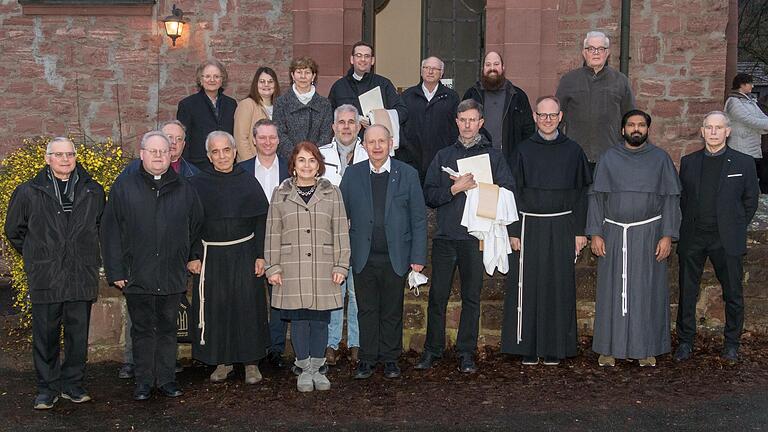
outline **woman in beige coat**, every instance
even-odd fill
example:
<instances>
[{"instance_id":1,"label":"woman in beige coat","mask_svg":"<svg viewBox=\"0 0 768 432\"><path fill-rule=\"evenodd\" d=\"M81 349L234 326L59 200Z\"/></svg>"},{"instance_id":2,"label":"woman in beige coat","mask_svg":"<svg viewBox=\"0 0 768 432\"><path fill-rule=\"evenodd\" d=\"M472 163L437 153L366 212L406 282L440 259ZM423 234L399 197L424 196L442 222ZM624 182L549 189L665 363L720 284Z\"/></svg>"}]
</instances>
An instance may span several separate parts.
<instances>
[{"instance_id":1,"label":"woman in beige coat","mask_svg":"<svg viewBox=\"0 0 768 432\"><path fill-rule=\"evenodd\" d=\"M319 368L325 364L325 354L331 310L339 309L343 306L340 286L346 277L349 269L350 249L347 217L339 189L323 177L325 166L318 149L312 142L303 141L295 147L289 160L288 170L293 175L274 190L268 215L265 243L266 274L273 287L271 306L281 310L281 319L291 321L291 338L296 357L295 365L302 370L297 382L298 391L330 390L330 383L326 376L319 373Z\"/></svg>"},{"instance_id":2,"label":"woman in beige coat","mask_svg":"<svg viewBox=\"0 0 768 432\"><path fill-rule=\"evenodd\" d=\"M272 119L273 102L280 94L280 88L275 71L269 67L263 66L258 68L253 78L248 97L242 100L237 106L234 117L234 133L237 149L237 162L253 158L256 154L253 127L258 120L265 118Z\"/></svg>"}]
</instances>

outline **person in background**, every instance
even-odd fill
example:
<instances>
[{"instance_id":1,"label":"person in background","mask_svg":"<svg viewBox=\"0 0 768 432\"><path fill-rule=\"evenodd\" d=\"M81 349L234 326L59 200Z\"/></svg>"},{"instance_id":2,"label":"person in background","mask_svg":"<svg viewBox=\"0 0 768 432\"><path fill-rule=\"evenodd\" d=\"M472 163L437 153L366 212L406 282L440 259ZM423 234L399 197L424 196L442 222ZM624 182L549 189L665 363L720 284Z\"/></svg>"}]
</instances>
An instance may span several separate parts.
<instances>
[{"instance_id":1,"label":"person in background","mask_svg":"<svg viewBox=\"0 0 768 432\"><path fill-rule=\"evenodd\" d=\"M232 134L234 130L234 116L237 105L237 101L223 93L228 83L228 74L224 65L216 59L210 59L199 65L196 71L196 83L199 91L179 101L176 118L186 127L187 145L183 152L184 159L201 169L210 168L210 163L205 152L205 141L209 133L216 130L221 130Z\"/></svg>"},{"instance_id":2,"label":"person in background","mask_svg":"<svg viewBox=\"0 0 768 432\"><path fill-rule=\"evenodd\" d=\"M330 141L333 135L332 129L333 111L329 100L316 92L315 84L318 72L317 63L309 57L301 57L292 61L289 68L292 87L276 99L273 119L278 126L279 141L278 154L287 160L292 153L293 149L299 142L308 141L318 145L322 145Z\"/></svg>"},{"instance_id":3,"label":"person in background","mask_svg":"<svg viewBox=\"0 0 768 432\"><path fill-rule=\"evenodd\" d=\"M261 119L272 119L273 109L273 102L280 94L280 86L275 72L271 67L262 66L257 69L252 81L248 97L240 101L234 115L234 135L237 147L237 163L254 157L257 153L253 133L256 122Z\"/></svg>"},{"instance_id":4,"label":"person in background","mask_svg":"<svg viewBox=\"0 0 768 432\"><path fill-rule=\"evenodd\" d=\"M728 147L752 157L755 163L761 192L768 193L768 165L762 157L761 136L768 134L768 117L760 108L757 101L751 94L753 87L753 76L745 73L739 73L734 78L731 92L725 104L725 111L729 118L731 131L727 141Z\"/></svg>"}]
</instances>

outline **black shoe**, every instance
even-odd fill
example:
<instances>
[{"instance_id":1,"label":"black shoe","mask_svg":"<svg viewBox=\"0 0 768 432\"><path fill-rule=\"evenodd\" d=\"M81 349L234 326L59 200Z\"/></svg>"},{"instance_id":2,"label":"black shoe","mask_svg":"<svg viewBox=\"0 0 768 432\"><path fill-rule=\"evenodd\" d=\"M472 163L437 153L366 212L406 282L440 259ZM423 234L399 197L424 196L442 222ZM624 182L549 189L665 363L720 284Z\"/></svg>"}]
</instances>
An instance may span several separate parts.
<instances>
[{"instance_id":1,"label":"black shoe","mask_svg":"<svg viewBox=\"0 0 768 432\"><path fill-rule=\"evenodd\" d=\"M422 355L420 360L414 367L415 370L426 370L432 368L434 363L440 358L429 352L425 351Z\"/></svg>"},{"instance_id":2,"label":"black shoe","mask_svg":"<svg viewBox=\"0 0 768 432\"><path fill-rule=\"evenodd\" d=\"M283 358L282 353L274 351L270 351L267 356L266 360L269 366L275 369L283 369L287 366Z\"/></svg>"},{"instance_id":3,"label":"black shoe","mask_svg":"<svg viewBox=\"0 0 768 432\"><path fill-rule=\"evenodd\" d=\"M371 366L368 362L364 361L359 361L357 369L354 378L359 380L366 379L370 378L373 374L373 370Z\"/></svg>"},{"instance_id":4,"label":"black shoe","mask_svg":"<svg viewBox=\"0 0 768 432\"><path fill-rule=\"evenodd\" d=\"M175 398L183 395L183 391L179 387L177 383L172 381L163 385L158 388L159 391L163 396Z\"/></svg>"},{"instance_id":5,"label":"black shoe","mask_svg":"<svg viewBox=\"0 0 768 432\"><path fill-rule=\"evenodd\" d=\"M674 360L678 362L684 361L690 359L692 355L693 348L691 344L685 342L681 342L674 354Z\"/></svg>"},{"instance_id":6,"label":"black shoe","mask_svg":"<svg viewBox=\"0 0 768 432\"><path fill-rule=\"evenodd\" d=\"M384 378L395 379L401 377L401 371L396 361L389 361L385 362L384 371Z\"/></svg>"},{"instance_id":7,"label":"black shoe","mask_svg":"<svg viewBox=\"0 0 768 432\"><path fill-rule=\"evenodd\" d=\"M47 393L40 393L35 397L33 406L35 410L45 410L53 408L55 404L58 400L58 395L54 395Z\"/></svg>"},{"instance_id":8,"label":"black shoe","mask_svg":"<svg viewBox=\"0 0 768 432\"><path fill-rule=\"evenodd\" d=\"M75 403L81 403L86 402L91 400L91 398L88 394L87 391L80 386L74 386L65 391L61 392L61 397L65 399L69 400Z\"/></svg>"},{"instance_id":9,"label":"black shoe","mask_svg":"<svg viewBox=\"0 0 768 432\"><path fill-rule=\"evenodd\" d=\"M458 369L461 373L465 373L469 374L477 372L477 368L473 358L473 354L463 354L465 355L460 355L459 360L459 365Z\"/></svg>"},{"instance_id":10,"label":"black shoe","mask_svg":"<svg viewBox=\"0 0 768 432\"><path fill-rule=\"evenodd\" d=\"M118 375L120 379L129 379L134 378L135 374L134 369L134 365L130 363L124 363L120 369Z\"/></svg>"},{"instance_id":11,"label":"black shoe","mask_svg":"<svg viewBox=\"0 0 768 432\"><path fill-rule=\"evenodd\" d=\"M148 384L137 384L133 395L135 400L140 401L144 401L150 399L152 387Z\"/></svg>"},{"instance_id":12,"label":"black shoe","mask_svg":"<svg viewBox=\"0 0 768 432\"><path fill-rule=\"evenodd\" d=\"M175 363L175 373L179 373L183 372L184 368L184 367L178 359Z\"/></svg>"},{"instance_id":13,"label":"black shoe","mask_svg":"<svg viewBox=\"0 0 768 432\"><path fill-rule=\"evenodd\" d=\"M739 359L738 354L738 347L734 346L725 346L721 354L721 360L733 364L737 363Z\"/></svg>"}]
</instances>

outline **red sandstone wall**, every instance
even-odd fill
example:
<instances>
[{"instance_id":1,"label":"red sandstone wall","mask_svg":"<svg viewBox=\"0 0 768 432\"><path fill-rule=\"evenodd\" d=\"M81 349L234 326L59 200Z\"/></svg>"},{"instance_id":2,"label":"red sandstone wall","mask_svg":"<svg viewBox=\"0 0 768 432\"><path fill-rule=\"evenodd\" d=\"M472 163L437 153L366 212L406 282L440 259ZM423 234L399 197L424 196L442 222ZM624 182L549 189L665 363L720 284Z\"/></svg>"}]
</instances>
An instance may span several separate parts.
<instances>
[{"instance_id":1,"label":"red sandstone wall","mask_svg":"<svg viewBox=\"0 0 768 432\"><path fill-rule=\"evenodd\" d=\"M726 42L725 31L728 15L728 0L702 0L694 6L687 0L635 0L631 2L630 76L639 108L647 110L653 117L651 136L653 142L665 148L677 163L682 156L700 148L699 128L704 114L714 109L722 109L726 60ZM611 65L618 68L620 51L620 0L559 0L558 34L560 58L559 75L582 64L580 49L585 33L593 28L607 33L611 39L612 49Z\"/></svg>"},{"instance_id":2,"label":"red sandstone wall","mask_svg":"<svg viewBox=\"0 0 768 432\"><path fill-rule=\"evenodd\" d=\"M195 91L194 74L197 64L211 56L225 62L231 79L226 93L239 100L246 96L252 76L258 66L265 63L275 68L282 83L288 80L287 66L292 54L292 27L291 0L159 0L151 16L24 16L17 1L0 1L0 73L4 78L0 83L0 156L20 145L22 137L40 134L59 135L82 131L96 139L111 137L122 141L126 149L135 149L137 138L160 122L174 117L177 101ZM159 20L170 14L171 3L176 3L190 21L176 47L171 47Z\"/></svg>"}]
</instances>

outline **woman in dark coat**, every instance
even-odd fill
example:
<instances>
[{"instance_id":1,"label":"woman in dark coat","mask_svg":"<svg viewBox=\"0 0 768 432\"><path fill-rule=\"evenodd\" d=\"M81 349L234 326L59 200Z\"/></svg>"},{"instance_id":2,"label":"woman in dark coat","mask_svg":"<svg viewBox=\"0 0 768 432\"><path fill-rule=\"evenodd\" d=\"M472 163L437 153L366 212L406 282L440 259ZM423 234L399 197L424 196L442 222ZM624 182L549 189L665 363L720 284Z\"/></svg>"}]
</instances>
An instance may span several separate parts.
<instances>
[{"instance_id":1,"label":"woman in dark coat","mask_svg":"<svg viewBox=\"0 0 768 432\"><path fill-rule=\"evenodd\" d=\"M317 63L309 57L303 57L292 61L289 69L292 83L291 89L278 97L275 101L273 119L278 126L279 140L278 154L285 159L289 159L296 144L302 141L309 141L319 146L330 143L333 136L332 126L333 118L333 110L328 99L316 93L314 84L318 73Z\"/></svg>"},{"instance_id":2,"label":"woman in dark coat","mask_svg":"<svg viewBox=\"0 0 768 432\"><path fill-rule=\"evenodd\" d=\"M257 280L264 275L263 244L268 203L265 194L254 176L239 166L234 166L236 147L234 137L222 130L209 134L206 145L213 169L207 169L191 178L190 182L197 191L204 206L204 217L201 243L197 245L193 253L197 259L191 262L188 267L191 272L199 274L193 295L192 310L199 320L192 346L194 359L217 366L210 378L214 383L225 380L233 370L232 363L245 363L245 383L254 384L262 379L256 362L265 357L270 340L267 324L267 311L265 285Z\"/></svg>"},{"instance_id":3,"label":"woman in dark coat","mask_svg":"<svg viewBox=\"0 0 768 432\"><path fill-rule=\"evenodd\" d=\"M178 105L177 118L186 127L186 147L183 153L183 158L201 169L210 167L205 148L205 140L210 132L220 130L232 134L234 129L234 116L237 105L236 100L223 94L228 81L228 75L225 66L217 60L211 59L202 63L196 70L196 83L199 91L181 100Z\"/></svg>"}]
</instances>

